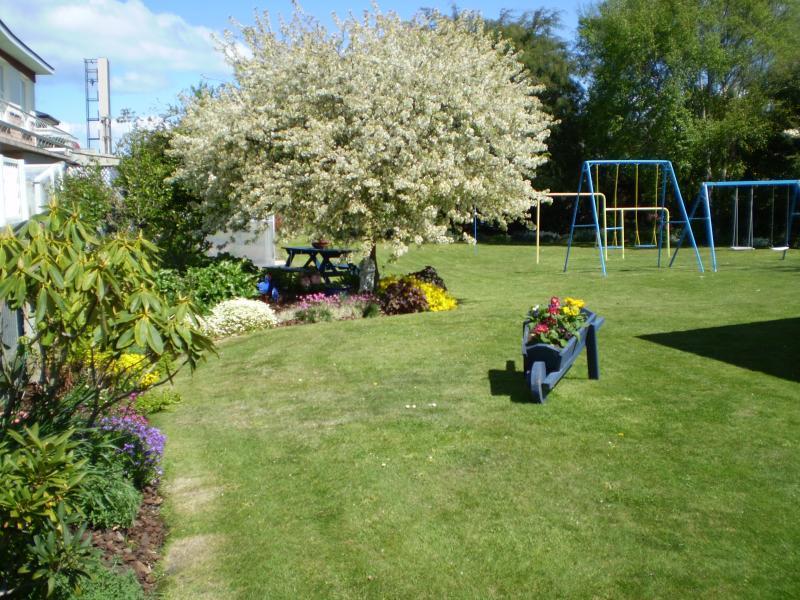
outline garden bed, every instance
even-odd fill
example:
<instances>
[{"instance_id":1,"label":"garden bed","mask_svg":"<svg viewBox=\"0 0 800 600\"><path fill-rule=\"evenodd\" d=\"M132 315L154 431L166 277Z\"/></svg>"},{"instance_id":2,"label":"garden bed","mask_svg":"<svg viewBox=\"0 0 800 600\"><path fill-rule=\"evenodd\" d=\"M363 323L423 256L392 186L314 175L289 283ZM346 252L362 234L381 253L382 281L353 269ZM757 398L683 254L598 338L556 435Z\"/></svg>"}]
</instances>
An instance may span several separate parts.
<instances>
[{"instance_id":1,"label":"garden bed","mask_svg":"<svg viewBox=\"0 0 800 600\"><path fill-rule=\"evenodd\" d=\"M117 528L91 532L92 544L101 552L104 563L108 566L118 568L123 565L132 570L145 592L150 593L154 591L157 583L155 571L156 564L161 558L161 551L166 535L166 527L159 511L163 501L156 487L148 486L143 489L143 500L136 517L131 526L127 528Z\"/></svg>"}]
</instances>

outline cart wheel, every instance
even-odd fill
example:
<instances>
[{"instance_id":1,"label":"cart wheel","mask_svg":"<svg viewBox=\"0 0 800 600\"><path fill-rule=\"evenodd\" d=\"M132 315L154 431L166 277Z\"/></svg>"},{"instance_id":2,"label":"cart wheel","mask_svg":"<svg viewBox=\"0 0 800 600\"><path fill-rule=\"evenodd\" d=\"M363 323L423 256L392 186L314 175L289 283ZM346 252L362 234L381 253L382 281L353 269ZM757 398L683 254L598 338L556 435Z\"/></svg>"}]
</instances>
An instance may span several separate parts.
<instances>
[{"instance_id":1,"label":"cart wheel","mask_svg":"<svg viewBox=\"0 0 800 600\"><path fill-rule=\"evenodd\" d=\"M545 364L542 362L535 362L532 366L529 378L529 386L535 402L544 404L546 392L543 388L543 384L546 374Z\"/></svg>"}]
</instances>

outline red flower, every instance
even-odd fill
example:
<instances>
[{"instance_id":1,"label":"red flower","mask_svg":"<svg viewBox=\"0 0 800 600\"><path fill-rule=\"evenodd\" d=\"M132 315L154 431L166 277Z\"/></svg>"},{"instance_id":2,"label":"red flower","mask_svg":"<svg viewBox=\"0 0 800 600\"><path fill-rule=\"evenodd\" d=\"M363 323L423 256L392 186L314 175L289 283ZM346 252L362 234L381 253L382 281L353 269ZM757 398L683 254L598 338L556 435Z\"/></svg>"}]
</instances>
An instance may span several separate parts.
<instances>
[{"instance_id":1,"label":"red flower","mask_svg":"<svg viewBox=\"0 0 800 600\"><path fill-rule=\"evenodd\" d=\"M554 296L555 297L551 297L550 302L550 308L555 307L557 310L560 306L560 302L559 298Z\"/></svg>"},{"instance_id":2,"label":"red flower","mask_svg":"<svg viewBox=\"0 0 800 600\"><path fill-rule=\"evenodd\" d=\"M534 330L534 334L544 334L548 332L549 331L549 327L545 324L544 323L540 323L535 326Z\"/></svg>"}]
</instances>

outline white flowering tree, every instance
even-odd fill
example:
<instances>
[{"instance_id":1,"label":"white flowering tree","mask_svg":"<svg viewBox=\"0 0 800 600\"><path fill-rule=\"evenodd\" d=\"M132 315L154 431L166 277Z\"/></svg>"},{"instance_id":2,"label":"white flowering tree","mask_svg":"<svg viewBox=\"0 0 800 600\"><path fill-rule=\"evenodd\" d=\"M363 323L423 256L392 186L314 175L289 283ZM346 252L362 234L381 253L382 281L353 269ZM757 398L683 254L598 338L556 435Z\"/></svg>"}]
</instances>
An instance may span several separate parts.
<instances>
[{"instance_id":1,"label":"white flowering tree","mask_svg":"<svg viewBox=\"0 0 800 600\"><path fill-rule=\"evenodd\" d=\"M534 86L509 48L492 40L477 17L467 15L455 20L422 14L410 22L378 11L340 21L332 33L296 8L294 19L275 32L270 28L268 14L242 30L242 41L227 35L224 50L234 68L235 82L212 93L187 99L186 113L173 139L173 150L183 161L178 175L205 199L206 214L216 228L231 228L274 213L283 216L283 236L313 235L344 243L361 243L374 259L377 242L388 241L398 255L411 243L452 241L459 224L469 223L476 208L482 219L504 224L524 216L533 202L542 199L529 183L536 169L544 160L551 118L543 112Z\"/></svg>"}]
</instances>

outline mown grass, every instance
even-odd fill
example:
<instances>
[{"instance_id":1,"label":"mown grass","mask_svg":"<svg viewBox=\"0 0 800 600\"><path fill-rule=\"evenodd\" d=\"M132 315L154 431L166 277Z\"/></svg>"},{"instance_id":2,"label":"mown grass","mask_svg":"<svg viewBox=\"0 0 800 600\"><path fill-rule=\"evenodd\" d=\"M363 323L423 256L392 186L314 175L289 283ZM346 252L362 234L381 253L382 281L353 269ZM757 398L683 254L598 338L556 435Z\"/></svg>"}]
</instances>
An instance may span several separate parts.
<instances>
[{"instance_id":1,"label":"mown grass","mask_svg":"<svg viewBox=\"0 0 800 600\"><path fill-rule=\"evenodd\" d=\"M283 328L228 341L195 375L178 381L185 403L156 421L167 432L167 512L171 533L164 588L168 597L272 598L729 597L790 597L800 590L800 447L800 261L797 253L780 262L773 252L720 253L720 273L700 275L684 249L674 270L656 269L652 252L630 252L626 261L612 260L607 279L600 276L594 250L578 249L566 274L560 272L564 249L544 248L538 268L528 246L456 246L415 249L388 270L407 271L434 264L462 304L457 311ZM519 352L522 315L531 304L545 301L552 295L576 295L608 320L600 333L601 381L588 381L583 356L543 405L527 404Z\"/></svg>"}]
</instances>

